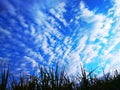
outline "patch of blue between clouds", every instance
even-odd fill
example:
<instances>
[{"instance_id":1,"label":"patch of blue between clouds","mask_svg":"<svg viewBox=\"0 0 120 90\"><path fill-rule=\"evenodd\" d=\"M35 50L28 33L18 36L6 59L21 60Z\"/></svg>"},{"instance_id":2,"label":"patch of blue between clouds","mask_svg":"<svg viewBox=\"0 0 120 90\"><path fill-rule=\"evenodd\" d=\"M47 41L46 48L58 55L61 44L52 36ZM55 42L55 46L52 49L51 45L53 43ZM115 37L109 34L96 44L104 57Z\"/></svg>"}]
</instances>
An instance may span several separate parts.
<instances>
[{"instance_id":1,"label":"patch of blue between clouds","mask_svg":"<svg viewBox=\"0 0 120 90\"><path fill-rule=\"evenodd\" d=\"M113 2L110 0L84 0L85 3L89 9L89 10L93 10L97 13L102 13L107 14L108 13L108 9L109 9L113 6Z\"/></svg>"}]
</instances>

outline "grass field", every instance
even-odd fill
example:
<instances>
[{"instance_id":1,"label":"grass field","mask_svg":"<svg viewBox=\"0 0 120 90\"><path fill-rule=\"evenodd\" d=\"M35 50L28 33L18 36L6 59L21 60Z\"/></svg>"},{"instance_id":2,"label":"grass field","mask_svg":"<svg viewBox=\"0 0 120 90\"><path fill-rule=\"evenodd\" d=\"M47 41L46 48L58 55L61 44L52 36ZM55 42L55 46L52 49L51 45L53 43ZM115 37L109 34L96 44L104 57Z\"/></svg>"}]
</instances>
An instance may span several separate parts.
<instances>
[{"instance_id":1,"label":"grass field","mask_svg":"<svg viewBox=\"0 0 120 90\"><path fill-rule=\"evenodd\" d=\"M57 64L55 69L51 68L41 67L39 68L39 72L38 74L33 76L31 75L26 75L23 73L19 73L19 77L15 77L14 74L10 75L9 65L4 65L4 68L2 64L0 64L0 90L120 90L120 75L117 71L117 69L114 73L114 75L111 75L110 73L106 75L104 75L104 73L102 78L97 78L97 76L93 74L95 69L90 72L87 75L85 69L81 67L81 74L77 74L76 76L72 75L67 75L66 71L65 73L65 69L64 65L62 69L60 69L58 64Z\"/></svg>"}]
</instances>

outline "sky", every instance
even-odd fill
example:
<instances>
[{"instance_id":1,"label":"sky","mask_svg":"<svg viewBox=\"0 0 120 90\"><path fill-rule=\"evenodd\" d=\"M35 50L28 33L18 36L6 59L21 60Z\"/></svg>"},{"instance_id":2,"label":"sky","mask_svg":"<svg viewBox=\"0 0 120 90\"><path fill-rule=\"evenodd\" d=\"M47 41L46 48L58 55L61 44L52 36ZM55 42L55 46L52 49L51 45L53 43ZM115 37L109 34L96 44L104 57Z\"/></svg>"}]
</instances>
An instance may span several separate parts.
<instances>
[{"instance_id":1,"label":"sky","mask_svg":"<svg viewBox=\"0 0 120 90\"><path fill-rule=\"evenodd\" d=\"M80 65L82 65L88 72L93 69L97 67L96 73L101 74L102 69L106 72L112 71L119 68L120 62L119 57L120 59L120 4L120 0L63 0L0 0L0 59L2 62L6 62L10 61L10 67L12 73L17 73L21 71L28 73L30 73L34 71L36 67L38 67L42 65L54 67L57 61L60 66L65 65L68 74L77 74L80 70Z\"/></svg>"}]
</instances>

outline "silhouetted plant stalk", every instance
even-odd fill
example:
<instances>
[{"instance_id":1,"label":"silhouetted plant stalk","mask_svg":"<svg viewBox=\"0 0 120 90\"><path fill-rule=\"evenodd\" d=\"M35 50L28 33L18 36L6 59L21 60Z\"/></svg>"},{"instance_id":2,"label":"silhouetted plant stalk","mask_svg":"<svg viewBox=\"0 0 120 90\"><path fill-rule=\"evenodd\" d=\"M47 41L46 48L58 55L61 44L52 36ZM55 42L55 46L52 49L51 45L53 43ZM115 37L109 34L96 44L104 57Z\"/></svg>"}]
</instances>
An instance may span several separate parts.
<instances>
[{"instance_id":1,"label":"silhouetted plant stalk","mask_svg":"<svg viewBox=\"0 0 120 90\"><path fill-rule=\"evenodd\" d=\"M6 88L8 83L9 73L9 66L8 68L9 64L8 62L7 64L5 63L0 62L2 63L0 65L1 65L0 72L0 90L6 90ZM3 64L5 65L2 65Z\"/></svg>"}]
</instances>

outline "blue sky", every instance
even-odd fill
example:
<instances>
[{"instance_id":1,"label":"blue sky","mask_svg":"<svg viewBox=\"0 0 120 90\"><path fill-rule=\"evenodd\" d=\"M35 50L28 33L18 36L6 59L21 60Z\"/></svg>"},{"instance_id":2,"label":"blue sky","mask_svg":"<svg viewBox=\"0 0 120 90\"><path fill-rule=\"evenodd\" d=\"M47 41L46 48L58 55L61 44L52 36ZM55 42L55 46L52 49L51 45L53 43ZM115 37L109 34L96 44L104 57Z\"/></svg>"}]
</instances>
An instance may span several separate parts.
<instances>
[{"instance_id":1,"label":"blue sky","mask_svg":"<svg viewBox=\"0 0 120 90\"><path fill-rule=\"evenodd\" d=\"M73 1L65 0L58 0L60 1L54 0L0 0L0 60L6 61L10 61L11 67L11 72L18 72L23 71L27 73L31 73L35 68L41 65L54 66L57 61L59 61L59 65L65 65L66 69L69 74L76 74L80 69L80 63L88 71L97 67L98 67L96 73L100 72L104 68L106 72L111 71L115 69L119 69L120 59L119 61L120 55L120 21L119 23L120 17L120 0L71 0Z\"/></svg>"}]
</instances>

